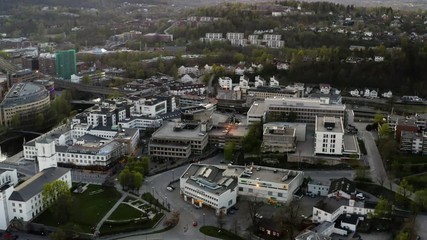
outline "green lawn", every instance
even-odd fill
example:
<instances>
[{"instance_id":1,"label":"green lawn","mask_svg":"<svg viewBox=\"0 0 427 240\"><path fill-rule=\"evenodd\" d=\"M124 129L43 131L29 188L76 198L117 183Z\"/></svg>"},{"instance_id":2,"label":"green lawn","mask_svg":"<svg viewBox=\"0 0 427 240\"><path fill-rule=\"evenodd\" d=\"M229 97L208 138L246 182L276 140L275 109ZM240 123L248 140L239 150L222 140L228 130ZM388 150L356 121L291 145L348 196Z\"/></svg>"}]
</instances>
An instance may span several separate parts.
<instances>
[{"instance_id":1,"label":"green lawn","mask_svg":"<svg viewBox=\"0 0 427 240\"><path fill-rule=\"evenodd\" d=\"M93 232L92 228L95 227L102 218L113 206L121 196L119 192L117 192L115 188L104 188L101 186L93 185L89 185L87 190L83 193L71 193L75 200L74 205L75 212L74 210L72 213L69 221L74 223L78 225L83 232ZM56 227L56 226L61 225L56 222L52 212L48 209L36 218L34 222Z\"/></svg>"},{"instance_id":2,"label":"green lawn","mask_svg":"<svg viewBox=\"0 0 427 240\"><path fill-rule=\"evenodd\" d=\"M118 223L106 222L101 226L100 231L100 235L105 236L103 235L108 235L121 233L135 231L149 229L153 227L163 216L165 214L161 213L159 213L151 220L141 220L125 222Z\"/></svg>"},{"instance_id":3,"label":"green lawn","mask_svg":"<svg viewBox=\"0 0 427 240\"><path fill-rule=\"evenodd\" d=\"M199 231L206 235L217 238L227 240L244 240L244 239L237 235L224 229L220 229L216 227L212 226L202 226Z\"/></svg>"},{"instance_id":4,"label":"green lawn","mask_svg":"<svg viewBox=\"0 0 427 240\"><path fill-rule=\"evenodd\" d=\"M128 205L129 204L125 204L121 203L117 208L111 215L109 218L111 220L123 220L139 218L144 213L137 209Z\"/></svg>"}]
</instances>

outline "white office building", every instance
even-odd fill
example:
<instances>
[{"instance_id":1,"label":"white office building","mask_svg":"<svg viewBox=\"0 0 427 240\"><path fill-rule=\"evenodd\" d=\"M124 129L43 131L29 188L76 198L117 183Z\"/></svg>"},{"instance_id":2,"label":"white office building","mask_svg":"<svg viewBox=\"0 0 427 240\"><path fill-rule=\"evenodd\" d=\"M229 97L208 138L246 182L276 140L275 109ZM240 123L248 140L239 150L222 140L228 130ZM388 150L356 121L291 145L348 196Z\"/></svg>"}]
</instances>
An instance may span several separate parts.
<instances>
[{"instance_id":1,"label":"white office building","mask_svg":"<svg viewBox=\"0 0 427 240\"><path fill-rule=\"evenodd\" d=\"M304 173L300 171L288 170L257 166L217 165L217 166L201 164L191 164L180 178L180 192L184 199L200 207L204 205L214 208L217 214L221 212L226 213L227 210L236 203L237 196L243 196L255 201L260 200L283 203L293 199L293 195L302 183Z\"/></svg>"},{"instance_id":2,"label":"white office building","mask_svg":"<svg viewBox=\"0 0 427 240\"><path fill-rule=\"evenodd\" d=\"M342 118L330 117L316 117L315 132L315 145L314 154L340 155L344 154L343 153L343 143L344 131L343 122Z\"/></svg>"},{"instance_id":3,"label":"white office building","mask_svg":"<svg viewBox=\"0 0 427 240\"><path fill-rule=\"evenodd\" d=\"M282 169L258 166L249 166L244 168L244 170L238 179L239 183L239 195L248 197L255 200L262 199L277 202L287 202L293 200L293 195L301 185L304 177L303 178L304 173L301 171ZM232 168L235 166L231 166L228 168Z\"/></svg>"},{"instance_id":4,"label":"white office building","mask_svg":"<svg viewBox=\"0 0 427 240\"><path fill-rule=\"evenodd\" d=\"M208 206L214 209L217 215L221 213L226 214L229 208L236 204L237 194L238 194L237 187L238 183L237 178L241 171L237 171L231 170L224 166L216 166L197 164L191 164L180 178L180 192L184 199L186 201L190 202L198 207L202 207L203 205Z\"/></svg>"},{"instance_id":5,"label":"white office building","mask_svg":"<svg viewBox=\"0 0 427 240\"><path fill-rule=\"evenodd\" d=\"M154 117L158 116L158 115L167 113L167 101L162 99L153 98L149 99L142 98L135 102L135 111L131 114L137 115L141 115L145 116Z\"/></svg>"}]
</instances>

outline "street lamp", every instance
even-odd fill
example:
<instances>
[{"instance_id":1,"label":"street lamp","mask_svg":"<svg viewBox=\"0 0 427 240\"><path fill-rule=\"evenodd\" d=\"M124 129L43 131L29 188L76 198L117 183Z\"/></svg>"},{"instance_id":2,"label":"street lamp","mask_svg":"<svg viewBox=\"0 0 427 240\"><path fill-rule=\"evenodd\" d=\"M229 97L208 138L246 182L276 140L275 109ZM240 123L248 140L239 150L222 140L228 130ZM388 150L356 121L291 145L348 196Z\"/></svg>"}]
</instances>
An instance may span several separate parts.
<instances>
[{"instance_id":1,"label":"street lamp","mask_svg":"<svg viewBox=\"0 0 427 240\"><path fill-rule=\"evenodd\" d=\"M205 213L203 213L203 226L205 226ZM206 234L204 234L204 239L206 239Z\"/></svg>"}]
</instances>

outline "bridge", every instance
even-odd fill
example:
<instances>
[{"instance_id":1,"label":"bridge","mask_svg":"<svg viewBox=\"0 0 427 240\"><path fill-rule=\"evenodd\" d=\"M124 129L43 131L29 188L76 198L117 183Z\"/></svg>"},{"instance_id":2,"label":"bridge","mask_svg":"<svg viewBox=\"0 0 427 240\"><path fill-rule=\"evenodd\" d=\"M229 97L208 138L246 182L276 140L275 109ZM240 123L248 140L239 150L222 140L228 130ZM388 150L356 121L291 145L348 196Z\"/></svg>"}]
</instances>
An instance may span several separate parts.
<instances>
[{"instance_id":1,"label":"bridge","mask_svg":"<svg viewBox=\"0 0 427 240\"><path fill-rule=\"evenodd\" d=\"M17 66L11 63L2 57L0 57L0 70L2 70L6 72L13 73L14 73L20 70L21 69Z\"/></svg>"},{"instance_id":2,"label":"bridge","mask_svg":"<svg viewBox=\"0 0 427 240\"><path fill-rule=\"evenodd\" d=\"M80 104L91 105L95 105L101 102L97 101L83 100L72 100L71 103L74 104Z\"/></svg>"},{"instance_id":3,"label":"bridge","mask_svg":"<svg viewBox=\"0 0 427 240\"><path fill-rule=\"evenodd\" d=\"M125 94L129 93L128 91L120 89L115 89L106 87L96 86L86 85L78 83L74 83L69 81L59 80L55 79L54 82L55 88L68 89L75 89L79 91L102 95L111 95L119 93L120 94Z\"/></svg>"},{"instance_id":4,"label":"bridge","mask_svg":"<svg viewBox=\"0 0 427 240\"><path fill-rule=\"evenodd\" d=\"M39 136L43 134L43 133L33 131L23 130L13 130L11 131L17 133L30 134L35 135L39 135Z\"/></svg>"}]
</instances>

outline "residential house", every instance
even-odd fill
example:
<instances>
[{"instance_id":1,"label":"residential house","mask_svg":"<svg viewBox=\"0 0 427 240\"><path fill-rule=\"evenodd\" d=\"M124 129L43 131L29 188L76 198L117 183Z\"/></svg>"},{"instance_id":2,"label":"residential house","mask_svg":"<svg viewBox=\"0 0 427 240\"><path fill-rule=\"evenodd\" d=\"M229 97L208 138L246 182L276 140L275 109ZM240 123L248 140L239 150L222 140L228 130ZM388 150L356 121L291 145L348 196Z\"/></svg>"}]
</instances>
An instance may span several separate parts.
<instances>
[{"instance_id":1,"label":"residential house","mask_svg":"<svg viewBox=\"0 0 427 240\"><path fill-rule=\"evenodd\" d=\"M194 79L190 76L187 74L183 75L180 79L180 81L183 83L193 83L194 81Z\"/></svg>"},{"instance_id":2,"label":"residential house","mask_svg":"<svg viewBox=\"0 0 427 240\"><path fill-rule=\"evenodd\" d=\"M259 86L265 86L266 82L263 78L258 75L258 76L255 77L255 88L257 88Z\"/></svg>"},{"instance_id":3,"label":"residential house","mask_svg":"<svg viewBox=\"0 0 427 240\"><path fill-rule=\"evenodd\" d=\"M277 63L276 65L276 69L279 70L289 70L290 66L290 64L288 63Z\"/></svg>"},{"instance_id":4,"label":"residential house","mask_svg":"<svg viewBox=\"0 0 427 240\"><path fill-rule=\"evenodd\" d=\"M381 93L383 94L381 96L385 98L392 98L393 96L392 91L388 91L388 92Z\"/></svg>"},{"instance_id":5,"label":"residential house","mask_svg":"<svg viewBox=\"0 0 427 240\"><path fill-rule=\"evenodd\" d=\"M362 216L366 216L370 213L373 213L375 208L376 203L361 201L356 201L352 199L348 200L347 199L325 198L316 203L313 207L313 214L312 221L316 223L321 223L326 221L329 222L335 222L341 214L357 214Z\"/></svg>"},{"instance_id":6,"label":"residential house","mask_svg":"<svg viewBox=\"0 0 427 240\"><path fill-rule=\"evenodd\" d=\"M369 98L370 96L370 90L369 89L365 89L363 95L364 97Z\"/></svg>"},{"instance_id":7,"label":"residential house","mask_svg":"<svg viewBox=\"0 0 427 240\"><path fill-rule=\"evenodd\" d=\"M369 94L369 98L377 98L378 96L378 92L375 90L371 90Z\"/></svg>"},{"instance_id":8,"label":"residential house","mask_svg":"<svg viewBox=\"0 0 427 240\"><path fill-rule=\"evenodd\" d=\"M346 178L341 178L333 180L332 180L330 184L328 193L328 197L334 197L338 198L351 199L353 194L354 196L356 193L356 188L355 183L351 181Z\"/></svg>"},{"instance_id":9,"label":"residential house","mask_svg":"<svg viewBox=\"0 0 427 240\"><path fill-rule=\"evenodd\" d=\"M374 61L377 62L383 62L384 61L384 57L382 56L375 56Z\"/></svg>"},{"instance_id":10,"label":"residential house","mask_svg":"<svg viewBox=\"0 0 427 240\"><path fill-rule=\"evenodd\" d=\"M269 83L270 87L279 87L279 81L275 79L274 75L273 77L270 78L270 85Z\"/></svg>"},{"instance_id":11,"label":"residential house","mask_svg":"<svg viewBox=\"0 0 427 240\"><path fill-rule=\"evenodd\" d=\"M358 89L354 89L356 90L351 90L350 93L351 96L356 97L360 97L360 93Z\"/></svg>"},{"instance_id":12,"label":"residential house","mask_svg":"<svg viewBox=\"0 0 427 240\"><path fill-rule=\"evenodd\" d=\"M331 86L328 84L319 84L320 91L325 94L329 94L330 92Z\"/></svg>"},{"instance_id":13,"label":"residential house","mask_svg":"<svg viewBox=\"0 0 427 240\"><path fill-rule=\"evenodd\" d=\"M232 90L232 79L228 77L220 77L218 81L219 81L219 84L222 89L227 90Z\"/></svg>"}]
</instances>

